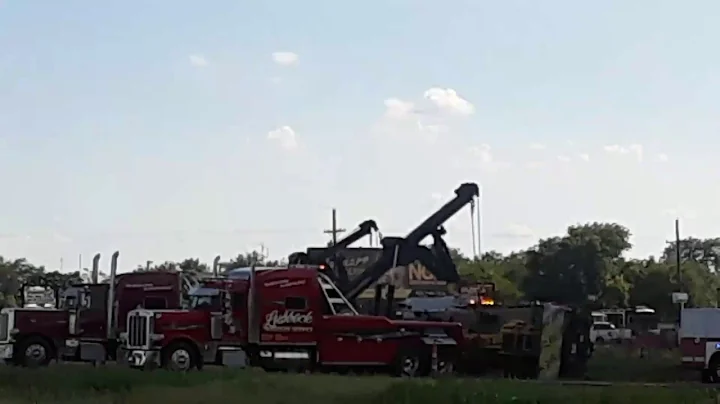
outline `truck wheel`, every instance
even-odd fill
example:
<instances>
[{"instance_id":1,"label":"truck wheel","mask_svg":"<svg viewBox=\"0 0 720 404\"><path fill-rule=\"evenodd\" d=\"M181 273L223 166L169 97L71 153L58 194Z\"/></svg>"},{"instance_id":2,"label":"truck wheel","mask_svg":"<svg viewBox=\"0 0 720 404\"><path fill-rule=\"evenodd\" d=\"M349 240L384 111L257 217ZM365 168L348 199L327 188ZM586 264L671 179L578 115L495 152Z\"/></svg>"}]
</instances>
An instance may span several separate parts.
<instances>
[{"instance_id":1,"label":"truck wheel","mask_svg":"<svg viewBox=\"0 0 720 404\"><path fill-rule=\"evenodd\" d=\"M450 376L454 374L456 369L455 361L450 358L438 358L438 364L437 371L438 375L443 376Z\"/></svg>"},{"instance_id":2,"label":"truck wheel","mask_svg":"<svg viewBox=\"0 0 720 404\"><path fill-rule=\"evenodd\" d=\"M40 337L31 337L20 341L17 347L17 363L22 366L32 368L44 367L48 365L52 359L52 348L46 340Z\"/></svg>"},{"instance_id":3,"label":"truck wheel","mask_svg":"<svg viewBox=\"0 0 720 404\"><path fill-rule=\"evenodd\" d=\"M707 380L707 382L712 383L720 383L720 355L715 354L711 358L708 364L708 368L704 372L708 373L703 379Z\"/></svg>"},{"instance_id":4,"label":"truck wheel","mask_svg":"<svg viewBox=\"0 0 720 404\"><path fill-rule=\"evenodd\" d=\"M603 344L604 342L604 338L602 337L597 337L595 341L596 344Z\"/></svg>"},{"instance_id":5,"label":"truck wheel","mask_svg":"<svg viewBox=\"0 0 720 404\"><path fill-rule=\"evenodd\" d=\"M424 376L427 361L423 354L423 350L416 348L401 348L397 355L394 370L395 375L402 377L415 377Z\"/></svg>"},{"instance_id":6,"label":"truck wheel","mask_svg":"<svg viewBox=\"0 0 720 404\"><path fill-rule=\"evenodd\" d=\"M182 342L172 344L163 350L162 357L162 367L168 370L174 371L185 372L189 371L196 367L198 362L194 350L190 344Z\"/></svg>"}]
</instances>

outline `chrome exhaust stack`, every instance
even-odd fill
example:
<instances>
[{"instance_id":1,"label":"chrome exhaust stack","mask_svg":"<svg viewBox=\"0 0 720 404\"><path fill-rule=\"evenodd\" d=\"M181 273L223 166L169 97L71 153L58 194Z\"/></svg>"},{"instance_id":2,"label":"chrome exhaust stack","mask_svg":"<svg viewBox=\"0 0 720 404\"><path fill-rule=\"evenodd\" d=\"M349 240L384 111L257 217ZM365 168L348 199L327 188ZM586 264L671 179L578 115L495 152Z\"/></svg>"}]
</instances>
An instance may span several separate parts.
<instances>
[{"instance_id":1,"label":"chrome exhaust stack","mask_svg":"<svg viewBox=\"0 0 720 404\"><path fill-rule=\"evenodd\" d=\"M96 284L98 283L99 271L99 262L101 257L101 253L97 253L93 258L91 276L91 283Z\"/></svg>"},{"instance_id":2,"label":"chrome exhaust stack","mask_svg":"<svg viewBox=\"0 0 720 404\"><path fill-rule=\"evenodd\" d=\"M109 340L115 337L116 315L117 313L115 305L115 289L117 270L117 266L119 255L119 250L113 253L111 259L109 285L106 319L107 322L106 327L106 335Z\"/></svg>"},{"instance_id":3,"label":"chrome exhaust stack","mask_svg":"<svg viewBox=\"0 0 720 404\"><path fill-rule=\"evenodd\" d=\"M217 255L213 261L213 267L212 269L213 273L213 277L217 278L219 273L220 259L221 259L220 255Z\"/></svg>"}]
</instances>

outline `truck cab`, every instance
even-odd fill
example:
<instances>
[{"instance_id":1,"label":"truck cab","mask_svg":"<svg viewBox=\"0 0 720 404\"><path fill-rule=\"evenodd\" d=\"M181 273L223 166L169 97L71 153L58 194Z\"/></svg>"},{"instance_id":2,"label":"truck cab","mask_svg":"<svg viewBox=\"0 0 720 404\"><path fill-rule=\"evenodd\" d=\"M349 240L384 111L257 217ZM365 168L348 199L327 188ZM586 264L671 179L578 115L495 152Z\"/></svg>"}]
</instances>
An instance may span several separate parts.
<instances>
[{"instance_id":1,"label":"truck cab","mask_svg":"<svg viewBox=\"0 0 720 404\"><path fill-rule=\"evenodd\" d=\"M269 370L291 369L315 370L359 368L381 369L412 376L426 374L432 370L451 371L462 336L461 324L418 321L394 321L382 316L360 315L352 305L320 267L305 265L292 265L284 268L246 268L234 270L225 278L208 279L190 293L188 307L183 310L156 310L138 309L129 313L123 347L127 353L127 362L135 368L161 367L174 370L187 370L209 364L232 366L257 366Z\"/></svg>"}]
</instances>

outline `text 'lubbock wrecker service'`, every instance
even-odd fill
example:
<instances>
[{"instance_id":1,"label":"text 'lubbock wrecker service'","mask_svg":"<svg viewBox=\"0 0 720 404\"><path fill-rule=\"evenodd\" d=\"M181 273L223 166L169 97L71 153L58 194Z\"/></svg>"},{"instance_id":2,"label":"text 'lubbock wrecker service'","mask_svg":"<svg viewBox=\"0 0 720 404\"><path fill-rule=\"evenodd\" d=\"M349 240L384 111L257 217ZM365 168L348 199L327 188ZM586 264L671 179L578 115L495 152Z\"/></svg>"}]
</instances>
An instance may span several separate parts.
<instances>
[{"instance_id":1,"label":"text 'lubbock wrecker service'","mask_svg":"<svg viewBox=\"0 0 720 404\"><path fill-rule=\"evenodd\" d=\"M180 273L158 272L141 272L116 275L119 252L112 255L110 275L107 283L99 283L97 277L100 254L96 255L93 264L93 279L91 283L52 287L56 301L52 308L36 307L24 307L23 291L28 285L21 288L19 308L3 308L0 314L0 359L12 364L31 367L44 366L53 360L100 362L114 360L120 343L118 337L125 329L127 313L139 306L158 309L182 307L182 289L188 289L187 281Z\"/></svg>"},{"instance_id":2,"label":"text 'lubbock wrecker service'","mask_svg":"<svg viewBox=\"0 0 720 404\"><path fill-rule=\"evenodd\" d=\"M124 349L128 351L127 361L130 366L143 368L157 366L177 370L200 369L204 363L230 366L257 366L269 369L315 370L352 367L381 368L400 374L412 375L428 374L433 367L439 371L451 371L462 336L461 324L453 323L391 320L387 317L360 315L319 266L295 265L282 268L244 268L234 270L228 277L209 279L190 294L191 306L186 310L135 310L129 313Z\"/></svg>"}]
</instances>

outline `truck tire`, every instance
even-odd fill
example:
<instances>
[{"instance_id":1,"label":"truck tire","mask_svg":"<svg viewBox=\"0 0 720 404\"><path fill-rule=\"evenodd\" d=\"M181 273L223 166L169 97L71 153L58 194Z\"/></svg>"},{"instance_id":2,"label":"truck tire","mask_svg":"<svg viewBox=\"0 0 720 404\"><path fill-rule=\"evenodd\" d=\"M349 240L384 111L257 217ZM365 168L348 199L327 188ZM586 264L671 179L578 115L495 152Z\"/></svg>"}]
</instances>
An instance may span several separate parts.
<instances>
[{"instance_id":1,"label":"truck tire","mask_svg":"<svg viewBox=\"0 0 720 404\"><path fill-rule=\"evenodd\" d=\"M702 372L706 373L703 376L704 381L715 384L720 382L720 355L714 354L711 358L708 364L708 368Z\"/></svg>"},{"instance_id":2,"label":"truck tire","mask_svg":"<svg viewBox=\"0 0 720 404\"><path fill-rule=\"evenodd\" d=\"M176 342L178 343L173 343L162 350L161 357L161 362L162 368L173 371L182 372L190 371L198 366L198 358L195 350L191 344L184 342Z\"/></svg>"},{"instance_id":3,"label":"truck tire","mask_svg":"<svg viewBox=\"0 0 720 404\"><path fill-rule=\"evenodd\" d=\"M399 349L395 361L393 368L393 375L401 377L421 377L427 375L429 368L429 358L426 351L417 347L404 347Z\"/></svg>"},{"instance_id":4,"label":"truck tire","mask_svg":"<svg viewBox=\"0 0 720 404\"><path fill-rule=\"evenodd\" d=\"M20 341L17 345L17 351L14 358L16 363L21 366L31 368L46 367L53 358L53 348L47 340L38 336L31 336Z\"/></svg>"},{"instance_id":5,"label":"truck tire","mask_svg":"<svg viewBox=\"0 0 720 404\"><path fill-rule=\"evenodd\" d=\"M595 339L595 343L598 344L603 344L604 342L604 338L599 336Z\"/></svg>"}]
</instances>

